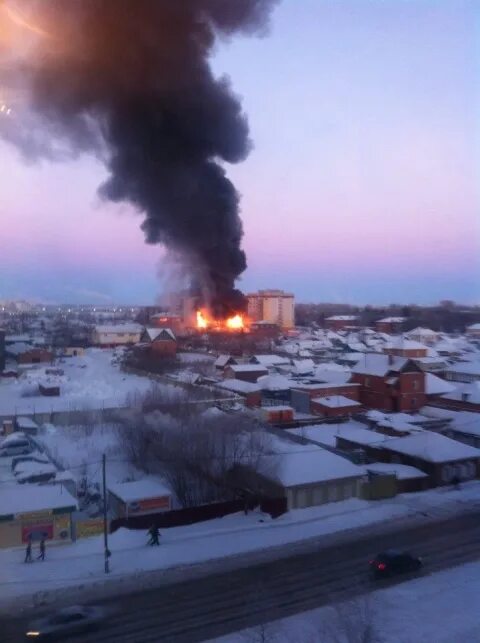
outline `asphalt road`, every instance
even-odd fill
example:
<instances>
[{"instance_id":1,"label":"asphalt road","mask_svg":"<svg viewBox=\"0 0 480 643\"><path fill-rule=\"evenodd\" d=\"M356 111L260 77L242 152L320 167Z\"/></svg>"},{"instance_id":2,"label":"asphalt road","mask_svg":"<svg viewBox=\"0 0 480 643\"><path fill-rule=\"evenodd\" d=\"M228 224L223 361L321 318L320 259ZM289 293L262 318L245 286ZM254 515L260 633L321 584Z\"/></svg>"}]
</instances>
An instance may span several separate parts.
<instances>
[{"instance_id":1,"label":"asphalt road","mask_svg":"<svg viewBox=\"0 0 480 643\"><path fill-rule=\"evenodd\" d=\"M115 642L134 643L195 643L271 620L291 615L332 602L367 593L370 589L405 581L409 578L372 582L367 575L368 560L378 552L390 547L405 548L423 557L425 574L471 561L480 556L480 513L476 512L446 520L400 530L397 525L389 534L376 535L322 549L313 546L308 552L245 568L117 597L97 603L112 611L112 615L99 632L65 640L64 643L111 643ZM26 625L25 621L18 619L2 623L2 643L21 642Z\"/></svg>"}]
</instances>

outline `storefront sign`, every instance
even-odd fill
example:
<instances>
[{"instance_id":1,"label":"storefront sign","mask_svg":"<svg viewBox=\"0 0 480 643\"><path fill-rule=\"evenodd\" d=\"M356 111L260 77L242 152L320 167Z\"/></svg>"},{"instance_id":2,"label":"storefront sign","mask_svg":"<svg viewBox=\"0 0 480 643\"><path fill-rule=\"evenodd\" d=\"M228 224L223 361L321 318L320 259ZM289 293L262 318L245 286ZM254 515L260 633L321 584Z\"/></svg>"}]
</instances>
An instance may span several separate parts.
<instances>
[{"instance_id":1,"label":"storefront sign","mask_svg":"<svg viewBox=\"0 0 480 643\"><path fill-rule=\"evenodd\" d=\"M162 497L149 498L127 504L128 513L134 513L147 512L161 510L169 510L170 506L170 496L160 496Z\"/></svg>"},{"instance_id":2,"label":"storefront sign","mask_svg":"<svg viewBox=\"0 0 480 643\"><path fill-rule=\"evenodd\" d=\"M78 521L76 524L76 538L88 537L96 535L103 533L103 519L90 519L92 520Z\"/></svg>"}]
</instances>

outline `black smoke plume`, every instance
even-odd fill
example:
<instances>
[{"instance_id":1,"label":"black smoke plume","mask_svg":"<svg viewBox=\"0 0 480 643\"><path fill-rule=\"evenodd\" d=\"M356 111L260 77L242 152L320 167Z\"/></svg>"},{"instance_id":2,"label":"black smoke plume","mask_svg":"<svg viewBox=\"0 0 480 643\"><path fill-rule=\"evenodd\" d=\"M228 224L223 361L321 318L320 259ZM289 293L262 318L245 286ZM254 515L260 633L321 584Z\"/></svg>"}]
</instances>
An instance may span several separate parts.
<instances>
[{"instance_id":1,"label":"black smoke plume","mask_svg":"<svg viewBox=\"0 0 480 643\"><path fill-rule=\"evenodd\" d=\"M142 226L148 243L162 243L185 256L188 266L193 266L192 282L196 290L208 299L213 313L220 316L242 308L242 296L234 287L235 279L246 269L246 258L241 246L243 232L239 212L239 194L226 175L222 162L234 163L244 160L250 149L247 120L227 78L214 77L209 63L216 41L238 33L263 33L274 0L44 0L34 5L32 20L38 21L48 36L39 36L17 70L26 84L30 104L40 129L54 141L66 142L75 153L92 151L102 158L109 171L109 179L98 189L103 197L114 202L129 201L145 216ZM42 149L37 140L31 148ZM12 79L11 67L5 82Z\"/></svg>"}]
</instances>

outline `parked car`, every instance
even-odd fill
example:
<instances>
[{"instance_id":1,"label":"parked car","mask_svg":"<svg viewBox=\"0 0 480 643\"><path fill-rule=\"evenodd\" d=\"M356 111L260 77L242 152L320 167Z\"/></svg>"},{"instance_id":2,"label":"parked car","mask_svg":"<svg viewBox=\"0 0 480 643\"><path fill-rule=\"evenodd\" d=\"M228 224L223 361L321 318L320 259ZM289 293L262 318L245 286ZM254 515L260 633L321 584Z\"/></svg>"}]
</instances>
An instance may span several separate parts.
<instances>
[{"instance_id":1,"label":"parked car","mask_svg":"<svg viewBox=\"0 0 480 643\"><path fill-rule=\"evenodd\" d=\"M422 562L421 558L417 557L406 551L388 550L377 555L374 559L369 562L371 574L376 578L383 578L395 575L419 570L422 566Z\"/></svg>"},{"instance_id":2,"label":"parked car","mask_svg":"<svg viewBox=\"0 0 480 643\"><path fill-rule=\"evenodd\" d=\"M31 453L33 451L33 447L27 437L18 437L11 435L3 441L0 445L0 457L8 457L22 455Z\"/></svg>"},{"instance_id":3,"label":"parked car","mask_svg":"<svg viewBox=\"0 0 480 643\"><path fill-rule=\"evenodd\" d=\"M106 616L105 612L101 608L92 606L72 606L58 610L53 615L31 622L25 636L26 640L45 641L61 641L67 636L73 636L96 630L100 627Z\"/></svg>"}]
</instances>

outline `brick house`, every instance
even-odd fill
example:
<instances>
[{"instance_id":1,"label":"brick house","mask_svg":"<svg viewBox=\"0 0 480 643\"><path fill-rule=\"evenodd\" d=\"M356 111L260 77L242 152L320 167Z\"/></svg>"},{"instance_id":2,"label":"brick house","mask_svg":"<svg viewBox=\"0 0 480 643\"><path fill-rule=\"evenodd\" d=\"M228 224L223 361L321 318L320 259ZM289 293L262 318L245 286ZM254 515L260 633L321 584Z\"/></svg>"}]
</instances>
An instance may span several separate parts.
<instances>
[{"instance_id":1,"label":"brick house","mask_svg":"<svg viewBox=\"0 0 480 643\"><path fill-rule=\"evenodd\" d=\"M416 341L404 339L403 337L398 337L384 345L383 350L385 354L399 357L412 358L424 358L428 356L428 347Z\"/></svg>"},{"instance_id":2,"label":"brick house","mask_svg":"<svg viewBox=\"0 0 480 643\"><path fill-rule=\"evenodd\" d=\"M224 370L224 379L238 379L243 381L255 383L259 377L269 374L268 368L258 364L241 364L239 365L229 365Z\"/></svg>"},{"instance_id":3,"label":"brick house","mask_svg":"<svg viewBox=\"0 0 480 643\"><path fill-rule=\"evenodd\" d=\"M343 417L358 411L361 407L361 403L342 395L333 395L329 396L319 397L311 399L311 412L316 415L321 415L324 417Z\"/></svg>"},{"instance_id":4,"label":"brick house","mask_svg":"<svg viewBox=\"0 0 480 643\"><path fill-rule=\"evenodd\" d=\"M335 331L344 330L349 328L358 326L358 317L354 315L335 315L337 316L332 316L325 319L325 327L330 330Z\"/></svg>"},{"instance_id":5,"label":"brick house","mask_svg":"<svg viewBox=\"0 0 480 643\"><path fill-rule=\"evenodd\" d=\"M14 344L8 347L6 351L9 356L14 358L17 362L17 364L37 364L53 362L53 352L43 348L35 348L26 344Z\"/></svg>"},{"instance_id":6,"label":"brick house","mask_svg":"<svg viewBox=\"0 0 480 643\"><path fill-rule=\"evenodd\" d=\"M162 356L175 357L177 350L177 340L172 330L168 328L155 327L157 328L145 328L140 339L142 343L148 344L150 351L155 354Z\"/></svg>"},{"instance_id":7,"label":"brick house","mask_svg":"<svg viewBox=\"0 0 480 643\"><path fill-rule=\"evenodd\" d=\"M367 353L352 370L351 382L360 385L360 393L359 400L365 407L395 412L408 411L416 411L426 403L425 384L425 374L412 360L385 354Z\"/></svg>"},{"instance_id":8,"label":"brick house","mask_svg":"<svg viewBox=\"0 0 480 643\"><path fill-rule=\"evenodd\" d=\"M330 405L330 415L344 415L352 412L353 406L349 404L347 400L354 402L357 411L359 407L360 397L360 385L356 383L334 384L336 383L319 383L317 384L305 384L297 385L291 390L290 397L292 406L299 412L325 415L328 406L318 401L322 398L343 398L344 408L349 407L348 412L334 412L335 404ZM336 400L337 403L342 400Z\"/></svg>"},{"instance_id":9,"label":"brick house","mask_svg":"<svg viewBox=\"0 0 480 643\"><path fill-rule=\"evenodd\" d=\"M396 334L402 332L404 322L406 321L406 317L386 317L375 322L375 328L377 332L389 334Z\"/></svg>"}]
</instances>

